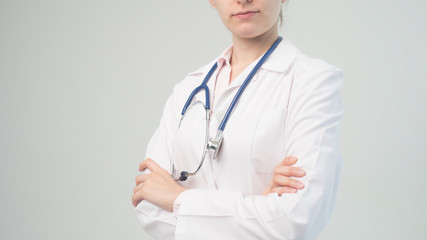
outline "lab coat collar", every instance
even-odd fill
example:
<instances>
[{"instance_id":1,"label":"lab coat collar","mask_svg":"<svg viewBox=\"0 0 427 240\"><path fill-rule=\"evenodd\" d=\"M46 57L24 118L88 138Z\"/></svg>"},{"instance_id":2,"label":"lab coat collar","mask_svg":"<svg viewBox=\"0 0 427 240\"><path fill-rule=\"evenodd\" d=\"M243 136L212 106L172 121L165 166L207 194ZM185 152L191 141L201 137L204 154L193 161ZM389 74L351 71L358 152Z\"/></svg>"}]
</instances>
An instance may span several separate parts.
<instances>
[{"instance_id":1,"label":"lab coat collar","mask_svg":"<svg viewBox=\"0 0 427 240\"><path fill-rule=\"evenodd\" d=\"M216 71L222 67L222 64L229 64L229 60L230 62L232 47L234 46L229 46L216 58L209 63L198 69L194 71L189 73L188 75L198 75L203 74L201 75L206 76L208 72L216 62L218 65Z\"/></svg>"},{"instance_id":2,"label":"lab coat collar","mask_svg":"<svg viewBox=\"0 0 427 240\"><path fill-rule=\"evenodd\" d=\"M269 57L266 61L261 67L263 69L276 72L286 72L291 65L298 56L302 55L302 53L290 40L283 38L283 39L272 54Z\"/></svg>"},{"instance_id":3,"label":"lab coat collar","mask_svg":"<svg viewBox=\"0 0 427 240\"><path fill-rule=\"evenodd\" d=\"M285 38L281 42L275 50L261 67L263 69L276 72L284 72L290 67L293 62L298 56L303 53L297 48L293 42ZM230 50L231 50L232 46L230 46L218 57L206 65L189 74L190 75L197 75L201 74L205 76L211 68L215 62L218 62L222 59L226 60L226 57ZM260 58L256 60L257 62Z\"/></svg>"}]
</instances>

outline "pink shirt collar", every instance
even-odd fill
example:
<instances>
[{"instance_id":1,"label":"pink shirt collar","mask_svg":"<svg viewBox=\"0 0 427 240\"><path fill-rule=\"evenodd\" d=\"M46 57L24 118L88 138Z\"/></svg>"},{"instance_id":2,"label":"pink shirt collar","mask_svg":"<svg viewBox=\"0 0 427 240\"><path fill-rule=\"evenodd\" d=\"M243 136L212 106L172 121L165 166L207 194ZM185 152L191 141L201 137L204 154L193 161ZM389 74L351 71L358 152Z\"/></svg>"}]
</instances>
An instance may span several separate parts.
<instances>
[{"instance_id":1,"label":"pink shirt collar","mask_svg":"<svg viewBox=\"0 0 427 240\"><path fill-rule=\"evenodd\" d=\"M218 69L221 69L224 65L225 63L228 66L230 66L230 62L231 56L233 50L233 46L231 46L229 47L221 53L221 54L217 59L216 61L218 66Z\"/></svg>"}]
</instances>

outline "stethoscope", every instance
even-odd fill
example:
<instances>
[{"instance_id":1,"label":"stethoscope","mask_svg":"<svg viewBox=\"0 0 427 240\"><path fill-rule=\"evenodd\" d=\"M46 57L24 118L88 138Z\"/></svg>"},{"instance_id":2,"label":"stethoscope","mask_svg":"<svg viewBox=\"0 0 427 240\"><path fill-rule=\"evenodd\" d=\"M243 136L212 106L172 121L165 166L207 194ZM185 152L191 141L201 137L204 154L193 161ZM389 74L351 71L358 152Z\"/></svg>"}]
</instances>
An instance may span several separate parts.
<instances>
[{"instance_id":1,"label":"stethoscope","mask_svg":"<svg viewBox=\"0 0 427 240\"><path fill-rule=\"evenodd\" d=\"M243 92L254 76L258 70L264 63L271 54L276 48L283 38L279 37L278 38L262 57L249 74L243 83L238 90L227 110L218 128L215 138L209 138L207 133L205 140L205 148L203 152L202 158L198 167L194 172L181 171L179 178L174 180L179 181L186 181L188 177L196 174L200 169L203 164L206 154L209 150L213 154L213 158L216 159L217 155L222 143L223 139L223 132L233 110ZM196 94L203 90L205 91L206 104L204 105L206 117L206 127L208 130L208 126L210 117L209 110L210 112L210 96L209 89L207 83L215 71L217 67L217 63L215 63L210 70L200 85L192 91L187 100L182 110L180 119L179 128L188 108L193 104L194 104L193 100ZM171 166L172 171L175 171L174 165L174 161L172 161Z\"/></svg>"}]
</instances>

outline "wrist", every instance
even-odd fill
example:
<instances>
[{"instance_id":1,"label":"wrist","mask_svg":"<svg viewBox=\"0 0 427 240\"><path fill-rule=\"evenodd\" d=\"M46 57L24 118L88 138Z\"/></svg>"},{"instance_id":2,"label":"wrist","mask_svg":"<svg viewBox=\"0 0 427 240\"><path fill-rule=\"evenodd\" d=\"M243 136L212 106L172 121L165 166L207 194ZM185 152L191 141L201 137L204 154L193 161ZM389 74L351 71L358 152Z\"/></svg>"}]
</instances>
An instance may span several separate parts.
<instances>
[{"instance_id":1,"label":"wrist","mask_svg":"<svg viewBox=\"0 0 427 240\"><path fill-rule=\"evenodd\" d=\"M176 216L177 216L179 211L179 207L180 207L183 201L185 193L188 189L184 188L183 187L183 191L182 191L178 194L177 195L174 200L172 204L172 208L171 212L173 212L173 215Z\"/></svg>"}]
</instances>

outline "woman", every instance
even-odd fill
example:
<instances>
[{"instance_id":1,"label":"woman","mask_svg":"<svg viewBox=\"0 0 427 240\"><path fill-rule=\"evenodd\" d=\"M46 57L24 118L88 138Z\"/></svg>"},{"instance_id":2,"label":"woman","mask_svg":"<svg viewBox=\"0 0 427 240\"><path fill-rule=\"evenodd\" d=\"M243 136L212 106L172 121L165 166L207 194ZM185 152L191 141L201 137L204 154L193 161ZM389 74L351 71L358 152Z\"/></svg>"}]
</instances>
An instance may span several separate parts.
<instances>
[{"instance_id":1,"label":"woman","mask_svg":"<svg viewBox=\"0 0 427 240\"><path fill-rule=\"evenodd\" d=\"M144 174L137 176L132 200L138 217L147 232L160 239L314 239L321 231L330 217L335 199L341 161L338 151L338 129L342 114L340 91L343 77L339 69L321 60L311 58L302 54L289 40L278 38L278 24L283 0L208 0L218 12L223 22L233 35L233 45L212 62L189 75L177 85L166 104L160 125L150 142L147 151L147 159L139 165ZM223 139L218 152L210 151L200 157L201 149L205 146L203 130L207 120L207 133L212 137L211 146ZM193 90L205 81L209 91L199 91L190 101L195 104L182 109ZM241 86L245 86L235 107L230 110L230 106ZM285 156L298 156L299 168L291 167L296 161L295 157L282 160ZM197 102L211 103L211 107L204 116L205 108ZM226 118L224 131L216 131L224 125ZM301 182L291 177L301 177ZM231 114L227 120L227 109ZM181 112L185 116L181 122Z\"/></svg>"}]
</instances>

